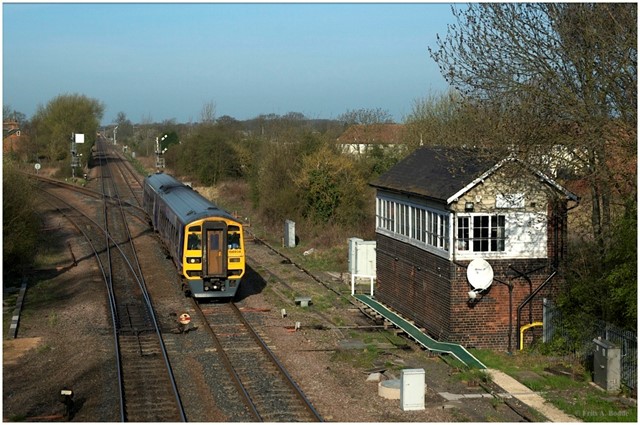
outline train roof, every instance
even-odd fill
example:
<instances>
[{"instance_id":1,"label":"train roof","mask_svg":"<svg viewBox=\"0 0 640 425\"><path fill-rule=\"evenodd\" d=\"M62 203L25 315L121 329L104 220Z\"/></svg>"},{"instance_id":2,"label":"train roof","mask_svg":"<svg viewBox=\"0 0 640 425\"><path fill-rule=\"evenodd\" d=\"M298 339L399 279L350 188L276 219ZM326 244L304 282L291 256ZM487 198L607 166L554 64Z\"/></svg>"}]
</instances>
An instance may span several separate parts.
<instances>
[{"instance_id":1,"label":"train roof","mask_svg":"<svg viewBox=\"0 0 640 425\"><path fill-rule=\"evenodd\" d=\"M190 187L185 185L170 175L162 173L157 173L148 176L145 180L145 184L150 186L165 202L174 212L178 217L182 223L189 223L207 217L222 217L236 221L236 219L227 212L221 209L204 197Z\"/></svg>"}]
</instances>

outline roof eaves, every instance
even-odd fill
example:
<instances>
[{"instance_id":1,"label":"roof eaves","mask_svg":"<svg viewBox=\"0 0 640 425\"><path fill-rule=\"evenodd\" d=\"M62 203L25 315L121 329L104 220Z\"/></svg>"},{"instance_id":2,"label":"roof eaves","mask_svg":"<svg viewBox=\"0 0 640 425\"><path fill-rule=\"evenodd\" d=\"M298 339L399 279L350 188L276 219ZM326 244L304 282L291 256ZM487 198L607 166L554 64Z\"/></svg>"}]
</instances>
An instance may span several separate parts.
<instances>
[{"instance_id":1,"label":"roof eaves","mask_svg":"<svg viewBox=\"0 0 640 425\"><path fill-rule=\"evenodd\" d=\"M502 160L495 165L487 171L475 179L470 183L461 189L446 200L447 205L451 204L451 203L456 201L463 195L476 186L481 183L488 177L500 168L506 161L513 160L511 156Z\"/></svg>"},{"instance_id":2,"label":"roof eaves","mask_svg":"<svg viewBox=\"0 0 640 425\"><path fill-rule=\"evenodd\" d=\"M555 189L559 192L563 193L568 199L577 202L579 202L580 197L578 196L561 185L541 171L526 163L514 157L514 161L518 162L531 171L535 175L543 181Z\"/></svg>"},{"instance_id":3,"label":"roof eaves","mask_svg":"<svg viewBox=\"0 0 640 425\"><path fill-rule=\"evenodd\" d=\"M575 202L579 202L580 197L572 192L565 188L554 180L549 177L545 174L538 170L531 168L531 171L540 178L548 184L557 190L565 195L567 199L571 200Z\"/></svg>"},{"instance_id":4,"label":"roof eaves","mask_svg":"<svg viewBox=\"0 0 640 425\"><path fill-rule=\"evenodd\" d=\"M432 196L426 195L422 193L415 191L404 189L392 188L371 183L369 183L370 186L384 191L401 195L407 195L411 196L412 195L424 199L439 203L443 203L443 199Z\"/></svg>"},{"instance_id":5,"label":"roof eaves","mask_svg":"<svg viewBox=\"0 0 640 425\"><path fill-rule=\"evenodd\" d=\"M535 175L558 191L562 193L570 200L578 202L580 198L578 196L562 186L545 174L530 165L523 162L513 155L511 155L506 158L497 163L497 164L467 185L463 188L447 199L447 205L458 200L464 194L475 187L500 168L508 161L518 162L531 171Z\"/></svg>"}]
</instances>

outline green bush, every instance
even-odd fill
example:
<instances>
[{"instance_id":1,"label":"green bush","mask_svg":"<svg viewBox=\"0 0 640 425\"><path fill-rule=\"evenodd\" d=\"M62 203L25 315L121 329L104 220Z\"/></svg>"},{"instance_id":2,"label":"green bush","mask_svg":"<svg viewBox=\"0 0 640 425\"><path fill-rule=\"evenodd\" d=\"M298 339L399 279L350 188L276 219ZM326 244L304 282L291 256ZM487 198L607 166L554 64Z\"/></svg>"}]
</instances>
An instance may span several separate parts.
<instances>
[{"instance_id":1,"label":"green bush","mask_svg":"<svg viewBox=\"0 0 640 425\"><path fill-rule=\"evenodd\" d=\"M3 279L5 284L20 283L12 281L24 271L30 268L34 263L39 231L41 227L35 209L35 199L34 190L31 183L25 175L19 173L12 162L4 160L3 165Z\"/></svg>"}]
</instances>

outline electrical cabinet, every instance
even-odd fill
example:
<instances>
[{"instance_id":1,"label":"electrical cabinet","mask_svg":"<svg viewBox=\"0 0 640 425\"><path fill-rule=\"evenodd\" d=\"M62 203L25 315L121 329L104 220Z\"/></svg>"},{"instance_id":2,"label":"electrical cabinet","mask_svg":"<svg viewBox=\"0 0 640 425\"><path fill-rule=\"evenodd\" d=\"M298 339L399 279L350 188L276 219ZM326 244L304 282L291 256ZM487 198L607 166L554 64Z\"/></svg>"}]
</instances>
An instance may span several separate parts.
<instances>
[{"instance_id":1,"label":"electrical cabinet","mask_svg":"<svg viewBox=\"0 0 640 425\"><path fill-rule=\"evenodd\" d=\"M595 343L594 362L594 383L607 391L619 391L621 382L621 353L619 348L609 341L597 338L592 341Z\"/></svg>"},{"instance_id":2,"label":"electrical cabinet","mask_svg":"<svg viewBox=\"0 0 640 425\"><path fill-rule=\"evenodd\" d=\"M403 411L416 410L425 410L425 373L424 369L403 369L401 376L401 383L400 394L401 404Z\"/></svg>"}]
</instances>

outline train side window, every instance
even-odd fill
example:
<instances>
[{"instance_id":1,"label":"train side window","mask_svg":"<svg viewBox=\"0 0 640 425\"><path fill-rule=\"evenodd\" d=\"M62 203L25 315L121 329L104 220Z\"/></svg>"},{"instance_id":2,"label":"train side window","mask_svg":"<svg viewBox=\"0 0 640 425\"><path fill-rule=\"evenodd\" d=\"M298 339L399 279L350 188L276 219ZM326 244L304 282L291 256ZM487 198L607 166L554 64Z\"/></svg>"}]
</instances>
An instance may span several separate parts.
<instances>
[{"instance_id":1,"label":"train side window","mask_svg":"<svg viewBox=\"0 0 640 425\"><path fill-rule=\"evenodd\" d=\"M201 239L200 235L195 233L192 233L188 235L187 249L190 250L200 250L201 248ZM192 229L191 227L190 230Z\"/></svg>"}]
</instances>

